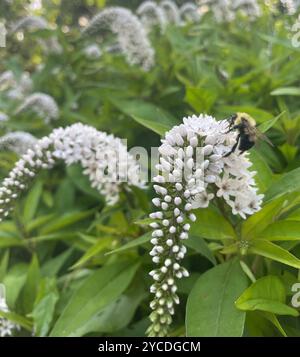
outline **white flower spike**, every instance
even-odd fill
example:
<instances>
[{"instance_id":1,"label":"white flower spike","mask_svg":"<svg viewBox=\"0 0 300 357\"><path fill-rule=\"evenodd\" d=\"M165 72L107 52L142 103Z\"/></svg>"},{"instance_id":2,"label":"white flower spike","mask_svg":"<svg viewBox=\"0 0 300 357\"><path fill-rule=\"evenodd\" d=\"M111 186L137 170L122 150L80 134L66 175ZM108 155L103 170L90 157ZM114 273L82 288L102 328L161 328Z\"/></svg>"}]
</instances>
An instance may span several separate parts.
<instances>
[{"instance_id":1,"label":"white flower spike","mask_svg":"<svg viewBox=\"0 0 300 357\"><path fill-rule=\"evenodd\" d=\"M154 51L147 37L146 31L138 18L128 9L120 7L111 7L103 10L95 16L87 26L83 30L83 35L88 35L100 32L104 30L109 30L116 34L122 51L126 57L129 64L136 64L141 66L146 71L150 69L154 64Z\"/></svg>"},{"instance_id":2,"label":"white flower spike","mask_svg":"<svg viewBox=\"0 0 300 357\"><path fill-rule=\"evenodd\" d=\"M51 169L57 160L62 160L68 165L76 163L80 163L84 169L83 173L88 176L92 186L98 190L106 198L106 202L111 205L117 203L122 186L125 182L129 186L135 186L143 188L144 184L140 179L140 175L139 166L135 160L127 151L126 147L120 139L97 130L89 126L78 123L68 127L55 129L50 135L37 141L33 148L28 150L20 159L10 173L8 177L4 179L0 188L0 220L7 216L12 209L12 204L26 188L27 181L35 177L40 169Z\"/></svg>"},{"instance_id":3,"label":"white flower spike","mask_svg":"<svg viewBox=\"0 0 300 357\"><path fill-rule=\"evenodd\" d=\"M37 139L32 135L30 133L18 131L16 132L12 132L8 133L0 138L0 151L5 150L12 151L19 155L21 155L25 154L28 149L32 149L35 145L37 143Z\"/></svg>"},{"instance_id":4,"label":"white flower spike","mask_svg":"<svg viewBox=\"0 0 300 357\"><path fill-rule=\"evenodd\" d=\"M161 7L160 7L153 1L144 1L138 8L136 11L137 14L140 18L143 24L147 30L151 29L153 26L158 25L162 32L165 28L167 20L165 16L165 14Z\"/></svg>"},{"instance_id":5,"label":"white flower spike","mask_svg":"<svg viewBox=\"0 0 300 357\"><path fill-rule=\"evenodd\" d=\"M41 117L44 119L45 123L49 123L50 121L58 119L59 115L59 109L57 104L54 98L47 94L37 92L29 95L17 109L16 114L23 112L30 109L37 113Z\"/></svg>"},{"instance_id":6,"label":"white flower spike","mask_svg":"<svg viewBox=\"0 0 300 357\"><path fill-rule=\"evenodd\" d=\"M213 199L222 198L231 209L233 214L239 215L243 218L258 211L262 203L263 195L257 194L257 188L253 179L254 173L249 170L250 164L246 153L241 154L234 152L227 157L224 156L229 153L236 140L237 133L228 131L228 120L216 121L213 117L206 115L184 118L181 125L173 127L165 136L159 149L161 162L159 176L165 179L165 183L153 186L158 196L154 199L157 212L149 217L155 220L155 225L153 247L151 254L153 262L159 266L152 271L156 279L150 290L155 296L150 306L153 311L150 316L151 324L147 332L151 336L167 336L174 312L174 305L179 303L175 278L179 279L188 275L188 271L179 264L187 252L184 242L189 236L190 222L194 222L197 218L191 211L195 209L207 207Z\"/></svg>"}]
</instances>

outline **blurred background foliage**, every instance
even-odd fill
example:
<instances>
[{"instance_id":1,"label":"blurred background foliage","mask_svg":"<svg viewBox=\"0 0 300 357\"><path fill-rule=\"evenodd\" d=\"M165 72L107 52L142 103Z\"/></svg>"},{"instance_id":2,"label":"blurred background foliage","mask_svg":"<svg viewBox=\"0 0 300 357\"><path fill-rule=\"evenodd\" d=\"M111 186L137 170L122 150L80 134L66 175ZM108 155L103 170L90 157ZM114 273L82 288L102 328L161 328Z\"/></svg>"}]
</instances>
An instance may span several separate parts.
<instances>
[{"instance_id":1,"label":"blurred background foliage","mask_svg":"<svg viewBox=\"0 0 300 357\"><path fill-rule=\"evenodd\" d=\"M188 114L208 113L222 119L237 111L249 112L267 132L275 147L262 143L250 153L260 191L266 194L264 209L243 223L215 206L197 212L198 219L193 228L185 265L192 274L190 278L180 282L179 289L181 304L176 313L172 335L181 336L187 331L189 335L270 336L300 336L300 323L297 310L291 306L292 285L299 281L300 257L300 155L299 151L300 117L299 97L300 93L300 49L291 45L292 29L298 14L273 13L262 1L262 15L253 21L238 12L233 22L216 23L209 12L197 23L187 23L183 26L168 25L164 33L155 28L148 34L155 53L155 66L148 72L126 63L124 56L109 49L116 41L111 35L82 38L80 31L94 15L106 6L123 6L135 10L141 1L73 0L43 0L41 7L34 8L31 1L16 0L0 2L0 18L8 28L20 19L31 14L44 17L50 24L50 29L20 31L7 36L7 47L0 49L0 72L11 70L18 79L27 71L32 81L30 92L43 92L52 96L58 104L60 117L46 125L42 117L31 111L15 114L22 98L7 96L7 88L2 88L0 95L0 110L10 118L0 126L1 135L13 131L26 131L38 137L49 134L54 127L66 126L78 121L127 139L129 147L142 146L148 149L159 144L161 135ZM0 313L23 327L16 335L59 336L108 335L143 336L147 326L151 262L148 256L150 234L145 219L151 210L152 191L135 189L122 193L119 204L106 208L102 197L89 184L80 167L59 165L53 171L41 173L18 204L14 215L0 224L0 281L6 285L9 314ZM0 156L0 174L3 179L17 160L16 153L1 151ZM95 42L101 49L101 56L97 59L86 56L84 49ZM207 311L215 311L216 306L223 306L220 320L205 315ZM60 49L51 48L48 39L55 39ZM240 248L243 241L252 243L247 251ZM203 298L208 290L214 294L208 302ZM227 284L222 284L227 271L231 274ZM187 298L187 317L185 326L186 303Z\"/></svg>"}]
</instances>

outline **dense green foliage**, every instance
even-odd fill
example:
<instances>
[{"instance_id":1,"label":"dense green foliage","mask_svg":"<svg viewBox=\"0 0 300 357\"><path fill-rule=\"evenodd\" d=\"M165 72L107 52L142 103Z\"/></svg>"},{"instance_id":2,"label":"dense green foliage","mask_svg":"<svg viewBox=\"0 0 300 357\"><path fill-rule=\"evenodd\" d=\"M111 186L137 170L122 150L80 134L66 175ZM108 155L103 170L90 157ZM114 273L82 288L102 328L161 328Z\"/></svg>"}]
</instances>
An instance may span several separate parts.
<instances>
[{"instance_id":1,"label":"dense green foliage","mask_svg":"<svg viewBox=\"0 0 300 357\"><path fill-rule=\"evenodd\" d=\"M129 146L143 146L149 151L151 147L159 145L161 135L189 114L209 113L222 120L237 111L245 111L254 117L273 143L274 148L263 142L250 153L260 192L265 194L263 209L246 220L238 219L221 205L213 205L195 212L197 219L191 230L191 237L187 244L189 252L183 263L192 275L179 283L180 304L175 312L172 336L300 336L299 310L291 306L292 286L300 279L300 154L299 149L300 135L300 49L292 46L290 29L296 20L296 16L272 14L265 7L261 17L252 22L241 14L231 23L216 23L210 14L206 14L199 23L189 23L183 26L168 25L164 33L155 27L149 35L155 54L156 66L147 72L127 64L124 56L104 50L115 40L110 34L100 41L98 36L83 38L76 20L83 12L93 16L106 1L77 1L68 16L60 16L60 1L44 1L43 15L51 22L57 21L58 27L52 30L25 31L23 41L15 35L7 36L7 48L0 48L1 72L10 69L18 76L24 71L30 72L35 92L44 92L54 97L59 107L59 119L48 124L34 112L14 113L18 102L0 93L0 111L9 115L9 120L1 124L1 133L18 130L27 131L38 137L49 134L54 127L67 126L78 121L127 139ZM9 313L0 313L23 327L16 335L30 335L33 329L36 336L121 336L144 335L148 325L151 277L147 274L151 269L148 216L151 211L152 188L122 193L119 203L112 207L106 206L100 194L91 188L80 167L59 165L50 171L44 171L32 182L11 216L0 223L0 280L6 287ZM0 151L0 174L3 179L16 162L17 154ZM20 1L10 7L1 2L0 11L6 7L7 24L25 15ZM88 58L83 51L86 46L98 41L103 53L99 59ZM47 51L39 41L55 38L63 49L58 54Z\"/></svg>"}]
</instances>

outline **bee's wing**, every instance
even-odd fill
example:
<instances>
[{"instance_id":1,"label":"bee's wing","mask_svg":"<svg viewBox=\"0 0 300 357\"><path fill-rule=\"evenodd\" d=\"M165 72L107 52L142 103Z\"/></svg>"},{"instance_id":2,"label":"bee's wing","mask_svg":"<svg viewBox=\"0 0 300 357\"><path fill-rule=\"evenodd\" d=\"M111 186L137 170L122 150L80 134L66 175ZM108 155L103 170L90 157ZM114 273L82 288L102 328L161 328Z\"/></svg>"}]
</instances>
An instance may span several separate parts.
<instances>
[{"instance_id":1,"label":"bee's wing","mask_svg":"<svg viewBox=\"0 0 300 357\"><path fill-rule=\"evenodd\" d=\"M258 139L266 142L270 145L274 147L274 145L266 135L262 133L259 129L255 128L254 127L255 133Z\"/></svg>"}]
</instances>

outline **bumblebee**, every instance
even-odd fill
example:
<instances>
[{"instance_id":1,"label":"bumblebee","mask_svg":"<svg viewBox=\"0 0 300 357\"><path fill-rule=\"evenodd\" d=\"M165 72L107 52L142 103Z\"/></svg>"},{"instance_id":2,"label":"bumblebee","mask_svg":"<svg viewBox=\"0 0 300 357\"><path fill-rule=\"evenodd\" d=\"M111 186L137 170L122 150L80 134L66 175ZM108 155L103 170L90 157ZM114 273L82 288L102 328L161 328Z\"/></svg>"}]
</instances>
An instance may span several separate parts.
<instances>
[{"instance_id":1,"label":"bumblebee","mask_svg":"<svg viewBox=\"0 0 300 357\"><path fill-rule=\"evenodd\" d=\"M249 114L245 113L235 113L228 119L229 123L229 132L235 130L239 131L237 137L236 142L232 148L225 156L226 157L233 153L237 148L241 154L247 150L251 149L257 142L259 140L263 140L267 142L273 146L272 142L262 133L258 130L256 126L256 122Z\"/></svg>"}]
</instances>

